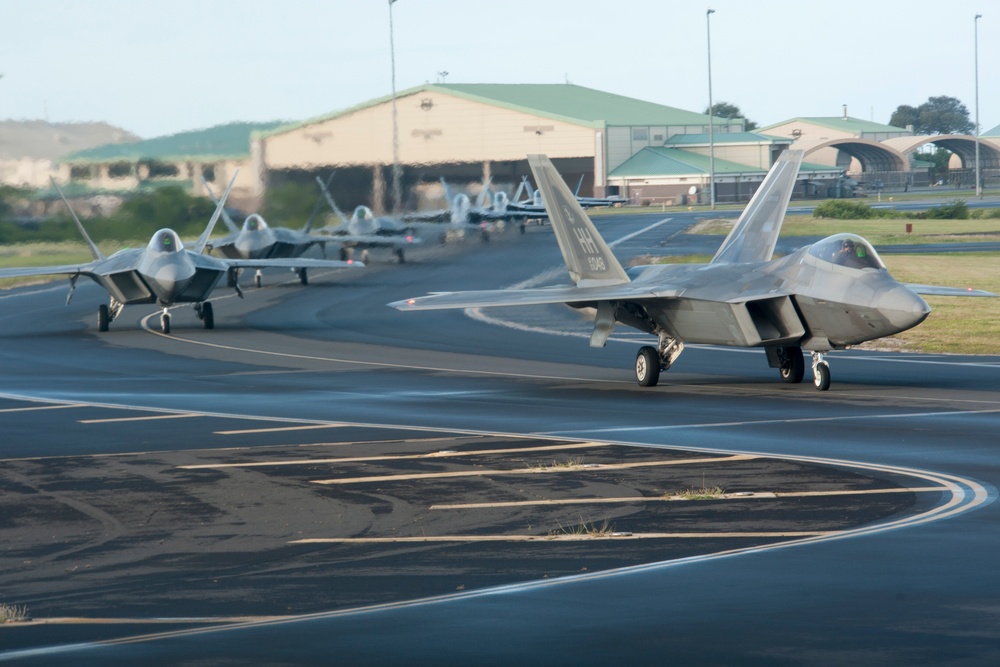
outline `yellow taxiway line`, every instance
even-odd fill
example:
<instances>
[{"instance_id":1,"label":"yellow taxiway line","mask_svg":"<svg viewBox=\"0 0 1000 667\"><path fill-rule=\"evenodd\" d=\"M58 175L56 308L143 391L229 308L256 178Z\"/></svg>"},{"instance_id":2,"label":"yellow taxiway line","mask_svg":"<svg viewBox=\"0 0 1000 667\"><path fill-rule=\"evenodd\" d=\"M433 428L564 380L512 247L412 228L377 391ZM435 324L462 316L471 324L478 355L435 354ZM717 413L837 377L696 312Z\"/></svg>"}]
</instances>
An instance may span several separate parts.
<instances>
[{"instance_id":1,"label":"yellow taxiway line","mask_svg":"<svg viewBox=\"0 0 1000 667\"><path fill-rule=\"evenodd\" d=\"M702 463L716 463L758 459L759 457L751 455L724 456L665 461L640 462L619 464L601 464L559 465L533 468L481 470L468 470L438 473L423 473L316 480L311 483L327 485L401 481L423 479L443 479L447 478L516 475L592 472L666 466L672 466Z\"/></svg>"},{"instance_id":2,"label":"yellow taxiway line","mask_svg":"<svg viewBox=\"0 0 1000 667\"><path fill-rule=\"evenodd\" d=\"M665 495L661 496L645 496L589 498L546 499L540 500L480 503L448 504L430 505L429 510L480 509L539 506L642 503L647 502L671 502L692 501L687 497L680 495ZM725 494L703 500L739 500L772 499L800 497L849 496L858 495L871 495L903 493L948 492L949 488L940 486L930 487L850 490L815 491L811 492L753 492Z\"/></svg>"}]
</instances>

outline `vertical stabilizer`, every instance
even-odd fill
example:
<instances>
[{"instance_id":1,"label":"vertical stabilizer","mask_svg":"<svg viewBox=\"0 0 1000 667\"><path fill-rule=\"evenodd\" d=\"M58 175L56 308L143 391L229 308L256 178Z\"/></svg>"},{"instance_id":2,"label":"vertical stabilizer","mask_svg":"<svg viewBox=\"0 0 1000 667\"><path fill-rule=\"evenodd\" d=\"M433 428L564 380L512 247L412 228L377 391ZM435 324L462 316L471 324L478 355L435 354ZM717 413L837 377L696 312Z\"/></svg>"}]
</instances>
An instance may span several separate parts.
<instances>
[{"instance_id":1,"label":"vertical stabilizer","mask_svg":"<svg viewBox=\"0 0 1000 667\"><path fill-rule=\"evenodd\" d=\"M775 246L797 177L803 154L802 150L785 150L774 164L713 259L711 263L739 263L770 260Z\"/></svg>"},{"instance_id":2,"label":"vertical stabilizer","mask_svg":"<svg viewBox=\"0 0 1000 667\"><path fill-rule=\"evenodd\" d=\"M549 159L544 155L528 155L528 162L540 191L556 238L573 282L580 287L629 283L630 279Z\"/></svg>"},{"instance_id":3,"label":"vertical stabilizer","mask_svg":"<svg viewBox=\"0 0 1000 667\"><path fill-rule=\"evenodd\" d=\"M81 222L70 205L63 192L54 179L50 177L52 184L56 189L70 213L78 229L88 246L94 259L99 260L105 259L105 257L94 243L85 230Z\"/></svg>"},{"instance_id":4,"label":"vertical stabilizer","mask_svg":"<svg viewBox=\"0 0 1000 667\"><path fill-rule=\"evenodd\" d=\"M222 197L218 202L215 210L207 226L195 244L193 251L199 254L203 252L225 205L225 202L236 180L239 170L237 169L234 173L232 178Z\"/></svg>"}]
</instances>

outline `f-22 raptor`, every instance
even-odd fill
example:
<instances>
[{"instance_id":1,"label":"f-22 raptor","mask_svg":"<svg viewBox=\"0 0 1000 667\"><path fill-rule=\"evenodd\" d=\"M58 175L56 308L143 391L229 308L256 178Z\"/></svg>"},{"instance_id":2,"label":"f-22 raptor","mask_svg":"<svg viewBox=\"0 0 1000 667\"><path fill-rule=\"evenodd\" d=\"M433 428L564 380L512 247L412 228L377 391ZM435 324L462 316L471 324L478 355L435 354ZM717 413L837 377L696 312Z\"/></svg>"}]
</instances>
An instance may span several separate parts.
<instances>
[{"instance_id":1,"label":"f-22 raptor","mask_svg":"<svg viewBox=\"0 0 1000 667\"><path fill-rule=\"evenodd\" d=\"M192 303L205 329L214 329L214 312L208 297L224 275L232 275L241 268L276 267L299 269L310 267L321 268L362 267L363 263L301 258L269 259L224 259L202 254L235 180L234 175L207 226L191 250L186 248L174 230L166 228L156 231L145 248L126 248L106 258L89 236L59 187L53 181L94 258L92 262L70 265L6 268L0 270L0 278L63 274L70 276L70 292L67 298L68 305L80 276L86 276L106 289L109 295L109 304L101 304L98 309L98 330L107 332L110 324L128 304L155 304L161 308L161 330L170 334L170 307L177 303ZM236 285L237 294L243 294Z\"/></svg>"},{"instance_id":2,"label":"f-22 raptor","mask_svg":"<svg viewBox=\"0 0 1000 667\"><path fill-rule=\"evenodd\" d=\"M603 347L618 322L658 337L658 346L642 346L636 357L635 376L639 386L656 386L661 372L671 367L687 343L764 348L770 366L778 369L784 382L799 383L804 379L804 350L811 353L814 384L821 392L830 388L831 372L825 353L911 329L926 318L931 308L919 295L997 296L985 291L899 283L889 273L872 246L863 237L839 233L775 260L772 256L804 153L789 149L781 155L709 264L651 265L624 270L546 156L528 155L573 285L544 288L442 293L390 303L400 311L560 303L597 310L590 346Z\"/></svg>"}]
</instances>

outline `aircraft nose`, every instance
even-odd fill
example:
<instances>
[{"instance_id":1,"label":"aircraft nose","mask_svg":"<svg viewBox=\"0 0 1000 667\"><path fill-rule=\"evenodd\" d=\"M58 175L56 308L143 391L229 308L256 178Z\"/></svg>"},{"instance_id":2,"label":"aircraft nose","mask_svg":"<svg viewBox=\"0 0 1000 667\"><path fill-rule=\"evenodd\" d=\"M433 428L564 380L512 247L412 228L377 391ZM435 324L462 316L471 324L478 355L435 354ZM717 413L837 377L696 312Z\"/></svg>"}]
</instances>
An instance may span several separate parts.
<instances>
[{"instance_id":1,"label":"aircraft nose","mask_svg":"<svg viewBox=\"0 0 1000 667\"><path fill-rule=\"evenodd\" d=\"M903 285L898 285L883 294L879 300L879 308L884 314L892 325L902 331L913 327L921 323L931 312L931 308L922 297Z\"/></svg>"}]
</instances>

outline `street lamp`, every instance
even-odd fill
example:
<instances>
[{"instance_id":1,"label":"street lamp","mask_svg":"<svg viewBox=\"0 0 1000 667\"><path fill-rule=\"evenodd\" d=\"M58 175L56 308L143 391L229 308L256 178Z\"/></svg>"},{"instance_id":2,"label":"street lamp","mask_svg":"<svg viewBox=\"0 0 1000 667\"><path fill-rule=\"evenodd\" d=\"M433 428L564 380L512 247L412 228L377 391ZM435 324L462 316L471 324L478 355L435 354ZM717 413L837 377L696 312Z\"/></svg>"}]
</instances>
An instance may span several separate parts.
<instances>
[{"instance_id":1,"label":"street lamp","mask_svg":"<svg viewBox=\"0 0 1000 667\"><path fill-rule=\"evenodd\" d=\"M709 8L706 12L707 40L708 62L708 90L709 104L708 108L709 122L710 164L710 202L713 211L716 207L715 177L714 164L714 123L712 94L711 71L711 49L710 26L710 16L716 11Z\"/></svg>"},{"instance_id":2,"label":"street lamp","mask_svg":"<svg viewBox=\"0 0 1000 667\"><path fill-rule=\"evenodd\" d=\"M393 139L392 190L392 213L399 212L402 197L401 186L401 171L399 160L398 118L397 114L395 72L393 24L392 17L392 6L397 0L388 0L389 11L390 44L391 66L392 113Z\"/></svg>"},{"instance_id":3,"label":"street lamp","mask_svg":"<svg viewBox=\"0 0 1000 667\"><path fill-rule=\"evenodd\" d=\"M980 173L980 137L979 104L978 69L978 22L982 15L976 14L974 20L975 29L974 34L975 74L975 179L976 196L981 200L983 196L983 191Z\"/></svg>"}]
</instances>

